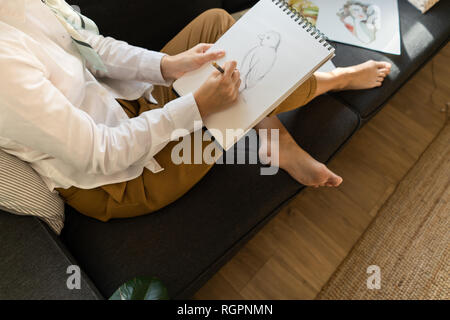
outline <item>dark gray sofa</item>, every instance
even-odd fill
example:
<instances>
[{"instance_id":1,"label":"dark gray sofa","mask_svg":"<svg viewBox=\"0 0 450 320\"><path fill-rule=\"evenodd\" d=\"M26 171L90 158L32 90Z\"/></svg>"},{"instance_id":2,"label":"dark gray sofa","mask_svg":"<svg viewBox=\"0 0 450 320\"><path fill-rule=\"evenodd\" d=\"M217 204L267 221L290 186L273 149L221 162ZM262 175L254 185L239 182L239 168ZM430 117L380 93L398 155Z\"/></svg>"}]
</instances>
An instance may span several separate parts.
<instances>
[{"instance_id":1,"label":"dark gray sofa","mask_svg":"<svg viewBox=\"0 0 450 320\"><path fill-rule=\"evenodd\" d=\"M260 165L216 165L202 181L180 200L157 213L142 217L102 223L81 215L69 207L66 208L66 225L61 237L57 237L38 219L14 216L0 211L0 299L100 299L109 297L118 286L133 277L143 275L159 277L168 287L171 297L177 299L190 297L268 221L276 214L281 206L304 188L281 170L276 176L259 176ZM345 66L371 59L387 60L393 62L393 72L382 87L368 91L338 93L317 98L306 107L281 115L280 118L298 142L317 159L324 162L329 161L364 123L368 121L401 86L406 81L447 42L450 32L450 1L442 0L424 16L405 0L399 0L402 38L402 56L394 56L336 43L337 55L334 61L337 66ZM248 7L256 1L241 0L151 1L74 0L69 2L80 5L84 13L98 23L102 32L144 47L158 49L199 13L211 7L220 7L232 12ZM73 264L79 265L83 272L82 290L69 291L66 287L66 267ZM149 31L145 33L129 32L139 28Z\"/></svg>"}]
</instances>

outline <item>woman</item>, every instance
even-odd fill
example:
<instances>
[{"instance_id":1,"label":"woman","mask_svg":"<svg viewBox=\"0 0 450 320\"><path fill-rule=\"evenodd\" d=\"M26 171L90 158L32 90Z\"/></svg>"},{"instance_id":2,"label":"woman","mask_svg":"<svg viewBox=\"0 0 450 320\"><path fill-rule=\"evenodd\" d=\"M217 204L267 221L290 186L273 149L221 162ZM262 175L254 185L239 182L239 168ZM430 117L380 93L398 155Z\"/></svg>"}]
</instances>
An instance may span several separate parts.
<instances>
[{"instance_id":1,"label":"woman","mask_svg":"<svg viewBox=\"0 0 450 320\"><path fill-rule=\"evenodd\" d=\"M182 196L212 168L212 164L176 165L171 161L171 151L176 142L170 133L179 128L193 131L193 123L232 104L237 98L241 79L234 60L224 64L225 73L213 72L208 80L194 93L178 99L169 88L170 84L185 73L224 56L226 52L209 52L209 47L235 22L224 10L210 10L199 16L166 45L161 53L139 48L96 34L95 24L90 20L77 14L63 0L0 0L0 113L0 147L30 164L40 175L51 190L56 190L68 204L84 214L103 221L147 214L162 208ZM287 171L294 179L308 186L339 186L343 180L309 155L299 147L275 115L307 103L313 98L330 90L364 89L380 86L390 70L390 64L370 61L360 65L348 68L339 68L329 73L316 73L277 108L273 114L257 125L257 129L279 129L279 167ZM260 150L260 156L269 158L267 152Z\"/></svg>"}]
</instances>

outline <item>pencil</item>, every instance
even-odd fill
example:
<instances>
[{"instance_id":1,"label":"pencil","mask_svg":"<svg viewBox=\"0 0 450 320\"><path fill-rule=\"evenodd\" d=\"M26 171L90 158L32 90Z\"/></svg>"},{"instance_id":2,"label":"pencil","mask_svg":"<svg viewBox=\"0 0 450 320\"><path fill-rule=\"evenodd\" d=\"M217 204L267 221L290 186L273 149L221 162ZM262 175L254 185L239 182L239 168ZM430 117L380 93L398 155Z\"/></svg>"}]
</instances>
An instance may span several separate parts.
<instances>
[{"instance_id":1,"label":"pencil","mask_svg":"<svg viewBox=\"0 0 450 320\"><path fill-rule=\"evenodd\" d=\"M212 65L214 67L220 72L221 72L222 74L226 71L221 67L215 62L213 62Z\"/></svg>"}]
</instances>

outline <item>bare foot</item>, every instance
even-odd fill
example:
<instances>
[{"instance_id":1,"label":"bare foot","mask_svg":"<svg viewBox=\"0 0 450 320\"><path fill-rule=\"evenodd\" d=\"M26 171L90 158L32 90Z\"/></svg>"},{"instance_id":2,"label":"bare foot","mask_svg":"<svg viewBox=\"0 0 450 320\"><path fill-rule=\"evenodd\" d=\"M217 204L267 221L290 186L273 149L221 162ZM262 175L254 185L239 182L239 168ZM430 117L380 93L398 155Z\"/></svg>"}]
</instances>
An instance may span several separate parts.
<instances>
[{"instance_id":1,"label":"bare foot","mask_svg":"<svg viewBox=\"0 0 450 320\"><path fill-rule=\"evenodd\" d=\"M386 76L390 73L391 69L391 64L387 62L370 60L364 63L350 67L340 68L335 69L332 73L341 79L341 84L337 90L353 90L368 89L381 86Z\"/></svg>"},{"instance_id":2,"label":"bare foot","mask_svg":"<svg viewBox=\"0 0 450 320\"><path fill-rule=\"evenodd\" d=\"M280 136L279 143L279 158L278 163L273 163L274 161L270 151L278 148L271 148L270 143L267 139L262 137L261 144L259 151L259 156L262 163L269 164L280 167L286 171L296 180L300 183L306 186L319 187L337 187L342 183L343 179L331 171L323 164L317 161L313 158L299 146L296 143L291 137L285 138Z\"/></svg>"}]
</instances>

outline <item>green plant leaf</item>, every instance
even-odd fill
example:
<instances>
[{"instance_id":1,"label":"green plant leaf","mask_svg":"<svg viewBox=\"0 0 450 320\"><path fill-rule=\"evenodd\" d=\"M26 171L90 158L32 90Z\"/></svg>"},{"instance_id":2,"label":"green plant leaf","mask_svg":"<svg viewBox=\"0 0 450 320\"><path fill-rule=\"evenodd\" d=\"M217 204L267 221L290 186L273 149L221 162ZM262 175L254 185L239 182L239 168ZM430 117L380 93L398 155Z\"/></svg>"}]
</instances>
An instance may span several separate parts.
<instances>
[{"instance_id":1,"label":"green plant leaf","mask_svg":"<svg viewBox=\"0 0 450 320\"><path fill-rule=\"evenodd\" d=\"M111 296L109 300L169 300L168 292L166 288L159 279L155 278L145 277L137 277L127 282L116 290L116 292Z\"/></svg>"}]
</instances>

